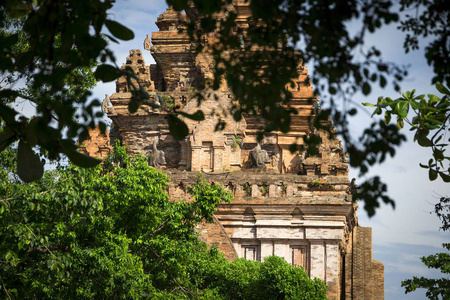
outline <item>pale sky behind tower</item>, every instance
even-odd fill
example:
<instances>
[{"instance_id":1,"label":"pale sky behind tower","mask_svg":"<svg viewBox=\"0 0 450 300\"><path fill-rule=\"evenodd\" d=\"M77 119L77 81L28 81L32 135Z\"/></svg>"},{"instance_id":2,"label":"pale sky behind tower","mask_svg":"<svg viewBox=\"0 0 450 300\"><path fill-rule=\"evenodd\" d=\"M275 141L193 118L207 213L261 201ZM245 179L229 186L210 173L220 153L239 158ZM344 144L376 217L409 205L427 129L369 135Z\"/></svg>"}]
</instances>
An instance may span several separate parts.
<instances>
[{"instance_id":1,"label":"pale sky behind tower","mask_svg":"<svg viewBox=\"0 0 450 300\"><path fill-rule=\"evenodd\" d=\"M385 265L385 299L425 299L425 290L421 290L405 295L400 281L414 276L443 277L439 272L427 269L420 261L420 256L443 252L442 243L449 242L449 234L438 230L441 223L435 215L430 213L441 196L450 195L449 185L444 183L439 179L433 182L429 182L427 170L420 168L419 163L426 163L431 156L430 150L422 148L412 142L412 136L406 129L403 133L408 135L408 142L398 149L394 158L387 159L383 164L373 167L368 175L359 179L357 170L350 169L350 178L357 177L357 183L372 175L379 175L383 181L388 183L388 195L396 201L396 208L382 204L374 217L368 218L362 203L358 211L359 225L373 228L373 258L379 260ZM152 56L143 46L146 35L158 30L155 24L157 17L164 12L167 7L165 0L118 0L111 12L111 18L132 29L136 37L132 40L111 45L119 66L124 63L130 49L141 49L147 65L155 63ZM419 94L438 93L431 84L432 70L426 63L423 50L404 55L403 44L404 35L392 26L366 38L368 43L376 45L381 50L385 59L409 66L409 75L402 83L402 91L416 89ZM389 85L385 90L374 89L368 97L360 95L352 99L355 103L370 102L375 103L378 96L389 96L394 99L401 96ZM363 112L361 105L358 115L351 123L351 130L356 135L371 122L370 115ZM103 100L106 94L112 95L115 91L115 84L112 82L107 84L99 84L94 90L94 97ZM309 72L313 71L310 67Z\"/></svg>"}]
</instances>

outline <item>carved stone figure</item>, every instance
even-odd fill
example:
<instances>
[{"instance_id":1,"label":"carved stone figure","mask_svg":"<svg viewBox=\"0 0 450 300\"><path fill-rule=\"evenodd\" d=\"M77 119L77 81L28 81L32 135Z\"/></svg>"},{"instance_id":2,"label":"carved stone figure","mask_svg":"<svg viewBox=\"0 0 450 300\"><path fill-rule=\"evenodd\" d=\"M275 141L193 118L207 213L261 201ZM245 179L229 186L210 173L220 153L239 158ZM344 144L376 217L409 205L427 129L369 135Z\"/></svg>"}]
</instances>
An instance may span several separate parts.
<instances>
[{"instance_id":1,"label":"carved stone figure","mask_svg":"<svg viewBox=\"0 0 450 300\"><path fill-rule=\"evenodd\" d=\"M159 109L161 106L162 101L163 101L161 96L160 95L156 95L155 98L155 103L154 101L155 106L153 110L153 112L158 113L160 113L160 109Z\"/></svg>"},{"instance_id":2,"label":"carved stone figure","mask_svg":"<svg viewBox=\"0 0 450 300\"><path fill-rule=\"evenodd\" d=\"M151 40L149 35L147 33L146 39L144 41L144 49L147 50L151 50Z\"/></svg>"},{"instance_id":3,"label":"carved stone figure","mask_svg":"<svg viewBox=\"0 0 450 300\"><path fill-rule=\"evenodd\" d=\"M180 74L180 79L179 84L180 88L188 88L188 78L187 78L182 74Z\"/></svg>"},{"instance_id":4,"label":"carved stone figure","mask_svg":"<svg viewBox=\"0 0 450 300\"><path fill-rule=\"evenodd\" d=\"M159 166L164 165L166 164L165 157L163 150L159 150L158 151L157 146L159 139L160 138L156 137L153 143L151 156L150 159L150 165L151 165L156 168L161 167Z\"/></svg>"},{"instance_id":5,"label":"carved stone figure","mask_svg":"<svg viewBox=\"0 0 450 300\"><path fill-rule=\"evenodd\" d=\"M267 151L261 149L261 146L258 142L255 148L251 150L251 154L254 162L254 166L257 168L261 168L265 169L266 167L265 163L269 163L270 161L270 159L267 153Z\"/></svg>"},{"instance_id":6,"label":"carved stone figure","mask_svg":"<svg viewBox=\"0 0 450 300\"><path fill-rule=\"evenodd\" d=\"M105 98L102 103L101 108L102 112L106 114L108 113L109 106L111 105L110 99L108 94L105 94Z\"/></svg>"}]
</instances>

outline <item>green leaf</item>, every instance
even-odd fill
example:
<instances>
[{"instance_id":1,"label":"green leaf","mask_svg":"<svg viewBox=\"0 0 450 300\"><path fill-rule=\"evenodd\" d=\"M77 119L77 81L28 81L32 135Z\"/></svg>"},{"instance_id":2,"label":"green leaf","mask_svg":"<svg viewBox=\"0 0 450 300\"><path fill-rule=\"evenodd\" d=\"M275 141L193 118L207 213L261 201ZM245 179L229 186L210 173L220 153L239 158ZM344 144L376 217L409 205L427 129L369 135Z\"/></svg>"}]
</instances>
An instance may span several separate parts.
<instances>
[{"instance_id":1,"label":"green leaf","mask_svg":"<svg viewBox=\"0 0 450 300\"><path fill-rule=\"evenodd\" d=\"M78 152L78 151L74 150L74 151L67 150L63 152L69 157L69 158L71 162L80 167L85 168L89 168L97 166L101 161L100 159L94 158L84 154Z\"/></svg>"},{"instance_id":2,"label":"green leaf","mask_svg":"<svg viewBox=\"0 0 450 300\"><path fill-rule=\"evenodd\" d=\"M432 181L436 180L436 179L438 175L438 174L435 170L431 169L429 171L429 180Z\"/></svg>"},{"instance_id":3,"label":"green leaf","mask_svg":"<svg viewBox=\"0 0 450 300\"><path fill-rule=\"evenodd\" d=\"M410 103L411 107L414 109L421 109L425 108L422 103L417 102L413 100Z\"/></svg>"},{"instance_id":4,"label":"green leaf","mask_svg":"<svg viewBox=\"0 0 450 300\"><path fill-rule=\"evenodd\" d=\"M423 147L428 147L432 146L432 143L430 139L428 139L426 135L422 134L420 134L417 140L419 145Z\"/></svg>"},{"instance_id":5,"label":"green leaf","mask_svg":"<svg viewBox=\"0 0 450 300\"><path fill-rule=\"evenodd\" d=\"M375 107L376 105L369 103L362 103L363 106L366 106Z\"/></svg>"},{"instance_id":6,"label":"green leaf","mask_svg":"<svg viewBox=\"0 0 450 300\"><path fill-rule=\"evenodd\" d=\"M179 115L185 116L185 117L195 121L203 121L205 118L203 111L199 110L194 113L195 114L189 114L181 111L177 113L181 114Z\"/></svg>"},{"instance_id":7,"label":"green leaf","mask_svg":"<svg viewBox=\"0 0 450 300\"><path fill-rule=\"evenodd\" d=\"M103 64L98 66L95 72L95 77L99 80L103 81L104 82L108 82L112 81L116 79L122 75L120 70L113 66L105 64Z\"/></svg>"},{"instance_id":8,"label":"green leaf","mask_svg":"<svg viewBox=\"0 0 450 300\"><path fill-rule=\"evenodd\" d=\"M386 124L389 124L391 120L391 113L390 111L386 111L385 114L385 118L384 120Z\"/></svg>"},{"instance_id":9,"label":"green leaf","mask_svg":"<svg viewBox=\"0 0 450 300\"><path fill-rule=\"evenodd\" d=\"M450 175L445 174L441 172L439 173L440 177L444 180L443 181L448 183L449 181L450 183Z\"/></svg>"},{"instance_id":10,"label":"green leaf","mask_svg":"<svg viewBox=\"0 0 450 300\"><path fill-rule=\"evenodd\" d=\"M168 117L168 121L169 129L172 135L178 140L182 140L188 135L189 131L189 130L186 124L181 120L177 117L173 115L169 115Z\"/></svg>"},{"instance_id":11,"label":"green leaf","mask_svg":"<svg viewBox=\"0 0 450 300\"><path fill-rule=\"evenodd\" d=\"M119 23L115 21L109 20L105 20L105 24L109 31L116 37L122 40L131 40L134 38L134 34L131 30Z\"/></svg>"},{"instance_id":12,"label":"green leaf","mask_svg":"<svg viewBox=\"0 0 450 300\"><path fill-rule=\"evenodd\" d=\"M396 112L401 118L405 118L407 116L409 109L409 102L407 101L399 101L396 106Z\"/></svg>"},{"instance_id":13,"label":"green leaf","mask_svg":"<svg viewBox=\"0 0 450 300\"><path fill-rule=\"evenodd\" d=\"M17 174L19 175L20 179L27 183L40 179L43 175L44 170L43 165L40 159L39 155L36 154L27 143L22 140L21 139L18 146L17 163Z\"/></svg>"},{"instance_id":14,"label":"green leaf","mask_svg":"<svg viewBox=\"0 0 450 300\"><path fill-rule=\"evenodd\" d=\"M397 120L397 127L398 129L402 129L404 126L404 122L402 118L398 117Z\"/></svg>"},{"instance_id":15,"label":"green leaf","mask_svg":"<svg viewBox=\"0 0 450 300\"><path fill-rule=\"evenodd\" d=\"M434 158L438 161L440 161L444 160L444 156L443 152L445 152L437 149L435 149L433 153Z\"/></svg>"},{"instance_id":16,"label":"green leaf","mask_svg":"<svg viewBox=\"0 0 450 300\"><path fill-rule=\"evenodd\" d=\"M382 114L382 110L381 108L377 106L372 115L370 116L373 117L375 115L380 115Z\"/></svg>"},{"instance_id":17,"label":"green leaf","mask_svg":"<svg viewBox=\"0 0 450 300\"><path fill-rule=\"evenodd\" d=\"M437 83L439 84L435 84L437 85L435 86L437 90L443 94L448 95L450 96L450 92L444 85Z\"/></svg>"}]
</instances>

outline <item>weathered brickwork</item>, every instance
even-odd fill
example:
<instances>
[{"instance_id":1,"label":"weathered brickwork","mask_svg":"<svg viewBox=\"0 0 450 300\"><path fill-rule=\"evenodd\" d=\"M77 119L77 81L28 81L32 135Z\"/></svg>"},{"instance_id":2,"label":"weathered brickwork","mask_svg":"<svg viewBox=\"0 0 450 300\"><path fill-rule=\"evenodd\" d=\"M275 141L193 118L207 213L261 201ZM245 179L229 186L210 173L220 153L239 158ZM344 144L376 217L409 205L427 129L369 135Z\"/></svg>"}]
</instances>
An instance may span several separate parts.
<instances>
[{"instance_id":1,"label":"weathered brickwork","mask_svg":"<svg viewBox=\"0 0 450 300\"><path fill-rule=\"evenodd\" d=\"M106 158L113 148L110 144L110 135L108 129L103 135L98 127L89 131L89 137L82 143L84 144L79 145L79 152L90 154L92 156L102 159Z\"/></svg>"},{"instance_id":2,"label":"weathered brickwork","mask_svg":"<svg viewBox=\"0 0 450 300\"><path fill-rule=\"evenodd\" d=\"M345 293L345 299L384 299L384 265L378 261L372 259L372 229L357 226L352 233L352 243L349 244L349 249L345 256L345 266L346 270L351 270L351 272L346 272L345 277L345 284L346 288Z\"/></svg>"},{"instance_id":3,"label":"weathered brickwork","mask_svg":"<svg viewBox=\"0 0 450 300\"><path fill-rule=\"evenodd\" d=\"M239 123L230 116L222 114L231 106L232 95L225 85L217 91L203 90L204 100L199 107L192 91L201 81L212 77L211 59L207 53L194 54L188 36L178 31L185 26L188 16L194 12L180 13L168 8L157 20L158 30L145 40L143 47L151 52L156 61L155 65L146 66L140 50L131 50L123 68L130 67L137 73L140 85L145 88L156 107L143 106L134 114L129 114L128 107L132 89L123 78L118 79L116 93L112 94L104 106L114 125L112 140L119 139L129 152L158 155L158 163L152 162L171 177L168 192L174 201L190 201L185 188L193 183L200 170L209 182L222 185L234 195L233 203L220 205L211 224L203 224L199 228L201 238L209 245L217 245L229 260L241 257L261 261L268 255L279 255L294 265L303 266L310 276L324 280L328 286L328 299L384 299L384 272L382 263L372 260L371 228L358 227L355 204L351 202L351 192L354 188L348 178L348 160L339 139L328 139L324 133L318 133L322 138L318 156L308 156L303 149L290 153L289 146L296 141L302 147L303 137L311 132L310 118L317 100L309 83L307 67L299 66L300 74L295 88L288 87L294 93L290 105L299 110L299 114L292 116L292 127L290 133L271 132L258 144L256 137L261 120L245 115ZM190 134L180 142L170 134L167 119L168 113L174 105L184 112L191 114L201 108L207 119L201 122L185 119ZM99 142L109 143L95 132L83 150L91 155L105 157ZM245 1L234 1L238 26L245 28L250 11ZM227 123L224 130L216 132L215 128L219 118ZM205 36L205 44L212 40Z\"/></svg>"}]
</instances>

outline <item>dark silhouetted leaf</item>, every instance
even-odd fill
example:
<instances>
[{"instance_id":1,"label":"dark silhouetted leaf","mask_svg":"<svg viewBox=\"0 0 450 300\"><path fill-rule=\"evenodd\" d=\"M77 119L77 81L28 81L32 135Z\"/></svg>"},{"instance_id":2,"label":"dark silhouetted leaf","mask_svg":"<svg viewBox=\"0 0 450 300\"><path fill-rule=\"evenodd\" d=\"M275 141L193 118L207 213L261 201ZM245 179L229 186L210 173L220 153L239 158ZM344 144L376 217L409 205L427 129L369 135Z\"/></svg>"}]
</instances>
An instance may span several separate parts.
<instances>
[{"instance_id":1,"label":"dark silhouetted leaf","mask_svg":"<svg viewBox=\"0 0 450 300\"><path fill-rule=\"evenodd\" d=\"M129 112L132 113L136 113L139 108L140 105L138 101L134 100L131 100L128 105Z\"/></svg>"},{"instance_id":2,"label":"dark silhouetted leaf","mask_svg":"<svg viewBox=\"0 0 450 300\"><path fill-rule=\"evenodd\" d=\"M21 139L18 146L17 163L17 174L19 175L20 179L27 183L40 179L43 175L44 170L43 165L40 159L39 155L36 154L27 143L22 140Z\"/></svg>"},{"instance_id":3,"label":"dark silhouetted leaf","mask_svg":"<svg viewBox=\"0 0 450 300\"><path fill-rule=\"evenodd\" d=\"M441 178L442 178L444 182L450 182L450 175L447 175L441 172L439 174Z\"/></svg>"},{"instance_id":4,"label":"dark silhouetted leaf","mask_svg":"<svg viewBox=\"0 0 450 300\"><path fill-rule=\"evenodd\" d=\"M173 115L169 115L168 117L168 121L169 129L172 135L178 140L182 140L188 135L189 131L187 125L181 120L177 117Z\"/></svg>"},{"instance_id":5,"label":"dark silhouetted leaf","mask_svg":"<svg viewBox=\"0 0 450 300\"><path fill-rule=\"evenodd\" d=\"M189 114L181 111L179 112L178 113L183 116L192 120L197 121L203 121L205 118L203 111L199 110L193 114Z\"/></svg>"},{"instance_id":6,"label":"dark silhouetted leaf","mask_svg":"<svg viewBox=\"0 0 450 300\"><path fill-rule=\"evenodd\" d=\"M112 34L116 37L122 40L131 40L134 38L134 34L131 30L119 23L115 21L110 20L106 20L105 23L106 26L111 33Z\"/></svg>"},{"instance_id":7,"label":"dark silhouetted leaf","mask_svg":"<svg viewBox=\"0 0 450 300\"><path fill-rule=\"evenodd\" d=\"M362 90L363 94L366 95L370 94L371 88L369 84L370 83L365 82L363 85Z\"/></svg>"},{"instance_id":8,"label":"dark silhouetted leaf","mask_svg":"<svg viewBox=\"0 0 450 300\"><path fill-rule=\"evenodd\" d=\"M418 144L423 147L428 147L432 146L432 142L427 138L428 137L423 134L421 134L420 136L419 134L418 140Z\"/></svg>"},{"instance_id":9,"label":"dark silhouetted leaf","mask_svg":"<svg viewBox=\"0 0 450 300\"><path fill-rule=\"evenodd\" d=\"M12 143L15 141L15 134L11 132L1 132L0 135L0 152L2 151Z\"/></svg>"},{"instance_id":10,"label":"dark silhouetted leaf","mask_svg":"<svg viewBox=\"0 0 450 300\"><path fill-rule=\"evenodd\" d=\"M82 154L77 151L65 151L65 153L69 158L71 162L80 167L84 168L88 168L97 166L101 161L100 159L97 159L84 154Z\"/></svg>"},{"instance_id":11,"label":"dark silhouetted leaf","mask_svg":"<svg viewBox=\"0 0 450 300\"><path fill-rule=\"evenodd\" d=\"M121 73L119 69L118 69L113 66L105 64L103 64L98 66L95 72L95 74L96 78L104 82L107 82L112 81L116 79L121 76Z\"/></svg>"},{"instance_id":12,"label":"dark silhouetted leaf","mask_svg":"<svg viewBox=\"0 0 450 300\"><path fill-rule=\"evenodd\" d=\"M438 175L438 174L435 170L431 169L429 171L429 180L432 181L436 180L436 179Z\"/></svg>"}]
</instances>

